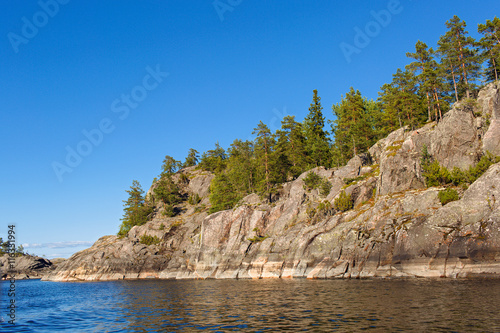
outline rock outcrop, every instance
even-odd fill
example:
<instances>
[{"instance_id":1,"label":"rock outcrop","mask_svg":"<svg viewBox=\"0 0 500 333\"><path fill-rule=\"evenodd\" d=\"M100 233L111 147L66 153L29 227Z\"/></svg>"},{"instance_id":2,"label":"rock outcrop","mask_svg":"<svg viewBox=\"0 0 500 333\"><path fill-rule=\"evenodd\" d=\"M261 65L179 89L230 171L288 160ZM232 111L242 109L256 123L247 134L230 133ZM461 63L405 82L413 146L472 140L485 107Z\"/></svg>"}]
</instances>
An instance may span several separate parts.
<instances>
[{"instance_id":1,"label":"rock outcrop","mask_svg":"<svg viewBox=\"0 0 500 333\"><path fill-rule=\"evenodd\" d=\"M384 277L500 277L500 167L500 163L494 164L475 182L461 193L460 199L442 206L437 194L444 188L426 188L421 172L420 161L424 144L440 165L465 169L476 163L485 151L500 155L496 150L500 133L493 120L498 120L500 91L493 83L481 92L476 104L457 103L438 124L430 123L414 132L402 127L377 143L365 154L356 156L344 167L331 169L319 168L309 170L328 180L332 185L329 195L305 188L303 179L308 172L283 186L273 202L265 202L254 194L247 196L234 209L208 214L208 190L212 175L192 168L182 170L185 194L196 193L202 197L202 202L194 206L184 203L178 206L179 214L174 218L162 217L162 205L158 204L152 221L132 229L126 237L104 236L89 249L76 253L45 278L56 281L88 281L145 278L183 279L202 278L347 278ZM354 200L354 209L338 213L331 205L343 190ZM140 243L143 235L156 236L162 242L150 246Z\"/></svg>"},{"instance_id":2,"label":"rock outcrop","mask_svg":"<svg viewBox=\"0 0 500 333\"><path fill-rule=\"evenodd\" d=\"M13 263L14 269L10 269L9 260L9 255L5 253L0 259L0 279L4 280L9 278L13 276L17 279L38 279L43 277L51 272L55 269L55 265L50 261L44 258L30 255L26 255L15 257Z\"/></svg>"}]
</instances>

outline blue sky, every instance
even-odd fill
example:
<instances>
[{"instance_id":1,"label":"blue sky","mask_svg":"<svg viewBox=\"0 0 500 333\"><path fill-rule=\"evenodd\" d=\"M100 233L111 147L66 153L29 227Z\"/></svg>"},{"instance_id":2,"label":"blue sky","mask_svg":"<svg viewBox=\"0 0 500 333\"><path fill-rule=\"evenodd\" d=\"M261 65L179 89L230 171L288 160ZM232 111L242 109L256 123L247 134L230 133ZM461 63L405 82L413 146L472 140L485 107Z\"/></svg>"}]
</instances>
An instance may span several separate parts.
<instances>
[{"instance_id":1,"label":"blue sky","mask_svg":"<svg viewBox=\"0 0 500 333\"><path fill-rule=\"evenodd\" d=\"M341 2L334 1L186 0L98 1L43 0L39 1L5 1L0 4L0 68L1 180L0 205L2 216L0 236L6 237L8 224L16 224L18 244L29 244L28 252L50 257L66 256L87 247L101 236L117 232L127 190L134 179L138 179L146 191L159 172L165 154L183 161L190 147L202 152L212 148L217 140L226 149L235 138L248 139L260 119L275 131L284 115L295 115L299 121L306 116L314 88L320 92L326 118L332 119L331 107L352 86L368 98L376 98L381 85L390 81L393 73L408 63L405 53L413 50L418 39L433 47L446 29L444 23L455 14L466 21L471 35L477 37L477 25L500 14L499 0L483 0L479 6L467 1L447 1L431 2L400 0ZM369 40L355 40L357 32L367 30ZM347 44L358 49L348 57L342 50ZM81 154L67 158L70 150ZM380 16L378 24L373 12Z\"/></svg>"}]
</instances>

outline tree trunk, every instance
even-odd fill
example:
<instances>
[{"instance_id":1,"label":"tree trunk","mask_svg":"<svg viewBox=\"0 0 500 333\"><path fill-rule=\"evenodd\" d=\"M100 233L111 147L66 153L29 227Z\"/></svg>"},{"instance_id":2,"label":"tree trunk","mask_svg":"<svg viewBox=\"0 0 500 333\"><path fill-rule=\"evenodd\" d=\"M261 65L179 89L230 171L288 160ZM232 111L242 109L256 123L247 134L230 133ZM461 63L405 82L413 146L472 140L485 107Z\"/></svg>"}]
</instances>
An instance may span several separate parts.
<instances>
[{"instance_id":1,"label":"tree trunk","mask_svg":"<svg viewBox=\"0 0 500 333\"><path fill-rule=\"evenodd\" d=\"M428 122L431 122L432 118L431 120L431 109L429 97L429 93L427 90L426 95L428 107Z\"/></svg>"},{"instance_id":2,"label":"tree trunk","mask_svg":"<svg viewBox=\"0 0 500 333\"><path fill-rule=\"evenodd\" d=\"M439 119L443 118L442 117L442 114L440 106L439 97L437 92L437 88L435 87L434 86L434 91L435 97L437 104L439 112Z\"/></svg>"},{"instance_id":3,"label":"tree trunk","mask_svg":"<svg viewBox=\"0 0 500 333\"><path fill-rule=\"evenodd\" d=\"M450 67L452 75L452 76L454 87L455 92L456 102L458 102L458 95L457 84L455 79L455 75L453 65L450 59L449 64L450 62Z\"/></svg>"},{"instance_id":4,"label":"tree trunk","mask_svg":"<svg viewBox=\"0 0 500 333\"><path fill-rule=\"evenodd\" d=\"M460 54L460 59L462 67L464 79L466 86L466 92L467 98L470 98L470 91L467 76L465 66L465 61L464 59L462 46L459 37L460 39L460 35L461 34L457 33L457 38L459 45Z\"/></svg>"}]
</instances>

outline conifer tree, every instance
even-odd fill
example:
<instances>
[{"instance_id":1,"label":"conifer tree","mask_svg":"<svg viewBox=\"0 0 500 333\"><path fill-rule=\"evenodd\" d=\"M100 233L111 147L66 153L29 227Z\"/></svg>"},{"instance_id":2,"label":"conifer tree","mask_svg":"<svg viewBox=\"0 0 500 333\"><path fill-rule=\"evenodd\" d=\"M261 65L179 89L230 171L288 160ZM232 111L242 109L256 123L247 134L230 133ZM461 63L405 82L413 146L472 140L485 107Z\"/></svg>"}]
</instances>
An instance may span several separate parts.
<instances>
[{"instance_id":1,"label":"conifer tree","mask_svg":"<svg viewBox=\"0 0 500 333\"><path fill-rule=\"evenodd\" d=\"M173 205L180 202L182 200L178 185L174 181L171 174L167 175L163 175L157 183L157 185L154 191L155 198L161 200L164 204L172 206Z\"/></svg>"},{"instance_id":2,"label":"conifer tree","mask_svg":"<svg viewBox=\"0 0 500 333\"><path fill-rule=\"evenodd\" d=\"M449 30L440 39L438 43L440 48L438 49L445 59L445 62L452 63L451 68L459 67L459 72L460 78L458 86L459 90L465 90L467 99L471 97L470 93L474 86L474 81L478 78L479 70L479 64L476 52L474 48L475 42L473 38L469 36L467 31L465 30L466 22L461 20L456 14L453 18L446 22L446 25Z\"/></svg>"},{"instance_id":3,"label":"conifer tree","mask_svg":"<svg viewBox=\"0 0 500 333\"><path fill-rule=\"evenodd\" d=\"M192 148L190 148L187 156L183 165L184 168L194 166L198 163L199 159L199 152Z\"/></svg>"},{"instance_id":4,"label":"conifer tree","mask_svg":"<svg viewBox=\"0 0 500 333\"><path fill-rule=\"evenodd\" d=\"M228 151L229 156L227 160L227 167L226 169L227 179L231 184L233 188L238 194L239 197L243 197L256 191L256 184L259 180L257 174L257 168L254 156L254 144L250 141L243 141L236 139L231 145Z\"/></svg>"},{"instance_id":5,"label":"conifer tree","mask_svg":"<svg viewBox=\"0 0 500 333\"><path fill-rule=\"evenodd\" d=\"M226 165L226 160L227 156L225 151L219 144L219 142L216 142L215 149L206 152L202 154L201 160L199 164L203 170L210 171L216 173L220 173L225 169Z\"/></svg>"},{"instance_id":6,"label":"conifer tree","mask_svg":"<svg viewBox=\"0 0 500 333\"><path fill-rule=\"evenodd\" d=\"M402 111L398 106L398 96L397 87L391 84L386 83L382 86L380 91L378 100L381 104L383 109L383 120L382 124L384 132L388 133L393 131L398 128L403 126L403 120Z\"/></svg>"},{"instance_id":7,"label":"conifer tree","mask_svg":"<svg viewBox=\"0 0 500 333\"><path fill-rule=\"evenodd\" d=\"M324 131L325 119L322 113L321 99L318 95L317 90L313 90L313 100L310 106L308 115L304 120L304 131L306 140L307 150L309 154L312 165L317 166L328 166L331 157L330 144L328 137L328 132Z\"/></svg>"},{"instance_id":8,"label":"conifer tree","mask_svg":"<svg viewBox=\"0 0 500 333\"><path fill-rule=\"evenodd\" d=\"M487 81L498 81L500 70L500 19L496 17L491 21L487 19L486 24L478 24L478 32L484 35L480 40L479 43L480 46L483 51L481 55L483 59L488 60L488 65L485 71Z\"/></svg>"},{"instance_id":9,"label":"conifer tree","mask_svg":"<svg viewBox=\"0 0 500 333\"><path fill-rule=\"evenodd\" d=\"M419 74L417 76L418 83L420 87L421 93L426 96L427 105L428 113L428 121L431 122L431 94L429 81L430 77L430 63L432 60L432 53L428 50L428 46L424 43L420 41L418 41L415 46L415 53L406 52L406 56L416 60L405 67L415 74L418 70Z\"/></svg>"},{"instance_id":10,"label":"conifer tree","mask_svg":"<svg viewBox=\"0 0 500 333\"><path fill-rule=\"evenodd\" d=\"M281 129L276 131L277 141L276 149L277 159L280 164L279 168L286 174L281 178L289 181L289 178L296 178L307 169L308 164L308 160L306 148L305 137L304 137L301 123L295 121L295 116L286 116L281 123L282 124Z\"/></svg>"},{"instance_id":11,"label":"conifer tree","mask_svg":"<svg viewBox=\"0 0 500 333\"><path fill-rule=\"evenodd\" d=\"M271 171L271 156L272 152L275 142L270 130L261 120L252 133L256 135L255 144L255 148L256 158L258 162L257 164L262 166L262 171L264 176L263 183L259 188L261 192L270 195L272 186Z\"/></svg>"},{"instance_id":12,"label":"conifer tree","mask_svg":"<svg viewBox=\"0 0 500 333\"><path fill-rule=\"evenodd\" d=\"M350 91L342 98L341 103L331 106L336 120L332 122L332 129L335 139L335 146L338 150L335 154L340 161L336 160L337 164L343 165L352 157L367 150L374 141L376 137L373 130L373 126L370 123L363 97L359 91L356 91L351 87Z\"/></svg>"},{"instance_id":13,"label":"conifer tree","mask_svg":"<svg viewBox=\"0 0 500 333\"><path fill-rule=\"evenodd\" d=\"M165 176L169 176L173 174L178 171L181 166L181 162L176 160L172 157L168 155L166 155L164 160L163 163L162 168L161 177Z\"/></svg>"},{"instance_id":14,"label":"conifer tree","mask_svg":"<svg viewBox=\"0 0 500 333\"><path fill-rule=\"evenodd\" d=\"M388 130L391 131L395 129L396 119L399 127L406 125L413 129L415 128L423 122L423 110L421 100L417 93L417 79L410 71L398 69L394 75L391 84L385 84L382 88L379 99L381 102L385 111L385 123L389 126Z\"/></svg>"},{"instance_id":15,"label":"conifer tree","mask_svg":"<svg viewBox=\"0 0 500 333\"><path fill-rule=\"evenodd\" d=\"M143 196L144 192L140 184L137 180L133 180L130 190L125 191L129 194L129 198L124 202L124 214L121 220L122 221L118 235L121 236L125 236L132 227L138 225L142 225L147 222L147 218L153 209L146 204Z\"/></svg>"},{"instance_id":16,"label":"conifer tree","mask_svg":"<svg viewBox=\"0 0 500 333\"><path fill-rule=\"evenodd\" d=\"M208 212L213 213L219 211L233 208L243 196L234 191L234 188L225 172L221 173L216 175L216 177L212 181L210 185L210 192L209 199L212 206Z\"/></svg>"}]
</instances>

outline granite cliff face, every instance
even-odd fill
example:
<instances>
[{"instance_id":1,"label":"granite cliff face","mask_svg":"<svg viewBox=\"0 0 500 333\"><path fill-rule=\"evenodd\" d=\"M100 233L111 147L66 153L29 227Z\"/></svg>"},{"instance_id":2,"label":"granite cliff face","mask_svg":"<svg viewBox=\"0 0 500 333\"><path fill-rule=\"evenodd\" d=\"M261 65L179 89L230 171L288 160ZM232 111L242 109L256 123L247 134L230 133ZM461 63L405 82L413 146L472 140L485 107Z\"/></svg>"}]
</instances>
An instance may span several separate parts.
<instances>
[{"instance_id":1,"label":"granite cliff face","mask_svg":"<svg viewBox=\"0 0 500 333\"><path fill-rule=\"evenodd\" d=\"M57 281L88 281L145 278L185 279L190 278L300 278L429 277L500 277L500 200L500 163L494 164L475 182L461 193L461 199L442 206L437 194L442 188L426 188L420 165L422 147L426 145L430 154L443 166L466 168L475 164L486 151L500 156L500 88L492 84L481 91L476 104L458 102L438 124L431 123L415 131L399 129L377 143L365 154L354 157L345 167L331 169L317 168L310 171L328 179L332 186L330 193L323 198L317 190L307 191L304 185L305 173L295 180L283 185L274 203L265 203L255 193L244 198L236 208L209 215L207 211L209 184L214 175L191 168L181 170L190 181L182 187L185 194L196 193L204 199L196 206L185 203L179 206L181 213L173 218L162 217L162 204L157 205L154 219L143 226L135 226L126 237L104 236L88 249L77 253L61 264L45 279ZM346 212L337 212L330 206L343 189L352 196L355 208ZM139 241L142 235L156 236L161 239L161 244L146 246Z\"/></svg>"},{"instance_id":2,"label":"granite cliff face","mask_svg":"<svg viewBox=\"0 0 500 333\"><path fill-rule=\"evenodd\" d=\"M4 280L9 279L13 276L17 279L37 279L41 278L45 276L55 269L56 265L50 261L44 258L35 256L28 255L24 255L19 257L15 257L14 262L14 270L10 270L9 260L9 256L10 255L6 254L0 257L0 280Z\"/></svg>"}]
</instances>

